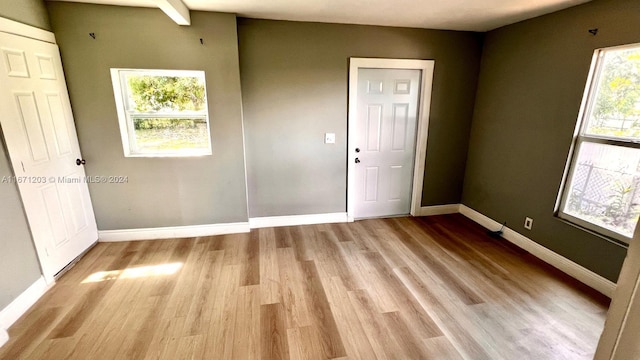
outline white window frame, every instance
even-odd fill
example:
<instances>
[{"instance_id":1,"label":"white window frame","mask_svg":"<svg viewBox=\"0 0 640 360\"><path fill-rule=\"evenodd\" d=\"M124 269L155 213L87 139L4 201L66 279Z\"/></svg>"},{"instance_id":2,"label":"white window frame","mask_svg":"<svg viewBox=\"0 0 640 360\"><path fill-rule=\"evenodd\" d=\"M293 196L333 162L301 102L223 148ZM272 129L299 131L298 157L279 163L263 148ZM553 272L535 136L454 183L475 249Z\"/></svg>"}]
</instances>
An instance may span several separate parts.
<instances>
[{"instance_id":1,"label":"white window frame","mask_svg":"<svg viewBox=\"0 0 640 360\"><path fill-rule=\"evenodd\" d=\"M596 49L593 55L590 69L585 88L573 138L555 207L555 213L557 217L597 235L605 237L605 239L618 243L629 244L631 238L614 231L568 214L563 211L569 196L570 186L570 182L573 176L580 148L583 143L593 143L618 146L622 147L640 149L640 141L628 139L615 138L604 135L599 136L586 134L586 128L592 110L603 65L604 52L639 47L640 43L626 45Z\"/></svg>"},{"instance_id":2,"label":"white window frame","mask_svg":"<svg viewBox=\"0 0 640 360\"><path fill-rule=\"evenodd\" d=\"M171 70L149 69L115 68L111 68L110 70L123 148L125 157L191 157L212 155L212 151L209 116L208 111L208 102L206 86L205 72L193 70ZM208 141L209 147L205 150L200 150L168 152L146 153L137 152L134 148L136 143L134 126L131 115L134 114L127 110L127 95L128 88L126 84L125 74L134 72L136 75L161 76L169 76L202 77L205 82L205 109L200 111L173 113L163 113L149 112L145 113L135 112L136 118L187 118L191 119L198 118L206 120Z\"/></svg>"}]
</instances>

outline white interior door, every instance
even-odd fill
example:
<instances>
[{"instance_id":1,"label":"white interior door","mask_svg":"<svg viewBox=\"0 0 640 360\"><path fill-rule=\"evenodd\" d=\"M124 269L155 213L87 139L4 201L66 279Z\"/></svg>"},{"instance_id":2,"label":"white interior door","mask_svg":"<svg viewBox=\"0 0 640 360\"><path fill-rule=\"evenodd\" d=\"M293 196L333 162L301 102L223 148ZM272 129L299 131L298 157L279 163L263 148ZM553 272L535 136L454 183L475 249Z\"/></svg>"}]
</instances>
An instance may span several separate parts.
<instances>
[{"instance_id":1,"label":"white interior door","mask_svg":"<svg viewBox=\"0 0 640 360\"><path fill-rule=\"evenodd\" d=\"M359 68L358 72L357 93L357 114L354 143L350 145L356 148L354 197L355 203L354 218L362 218L409 214L411 210L413 176L417 125L421 83L421 70L401 69Z\"/></svg>"},{"instance_id":2,"label":"white interior door","mask_svg":"<svg viewBox=\"0 0 640 360\"><path fill-rule=\"evenodd\" d=\"M82 165L76 165L76 159L82 159L80 152L58 48L55 44L0 32L0 122L34 241L45 278L51 280L53 276L94 243L98 238L95 219Z\"/></svg>"}]
</instances>

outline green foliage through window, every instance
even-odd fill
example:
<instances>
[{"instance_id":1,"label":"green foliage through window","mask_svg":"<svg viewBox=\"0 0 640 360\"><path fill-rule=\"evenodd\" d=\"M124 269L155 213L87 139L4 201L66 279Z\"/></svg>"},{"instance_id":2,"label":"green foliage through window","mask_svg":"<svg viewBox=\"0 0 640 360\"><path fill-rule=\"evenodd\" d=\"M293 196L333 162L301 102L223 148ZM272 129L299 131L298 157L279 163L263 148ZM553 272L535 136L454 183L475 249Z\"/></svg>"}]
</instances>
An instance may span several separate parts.
<instances>
[{"instance_id":1,"label":"green foliage through window","mask_svg":"<svg viewBox=\"0 0 640 360\"><path fill-rule=\"evenodd\" d=\"M640 138L640 49L633 48L616 51L608 51L604 53L603 66L599 80L599 84L587 131L591 134L635 138Z\"/></svg>"},{"instance_id":2,"label":"green foliage through window","mask_svg":"<svg viewBox=\"0 0 640 360\"><path fill-rule=\"evenodd\" d=\"M205 89L204 82L200 79L196 77L176 76L131 75L127 77L129 87L135 110L139 112L164 111L199 111L204 110L205 100Z\"/></svg>"},{"instance_id":3,"label":"green foliage through window","mask_svg":"<svg viewBox=\"0 0 640 360\"><path fill-rule=\"evenodd\" d=\"M200 124L204 124L206 127L206 120L202 119L171 119L161 118L143 119L139 119L133 118L134 125L134 129L137 130L162 129L180 129L193 128Z\"/></svg>"}]
</instances>

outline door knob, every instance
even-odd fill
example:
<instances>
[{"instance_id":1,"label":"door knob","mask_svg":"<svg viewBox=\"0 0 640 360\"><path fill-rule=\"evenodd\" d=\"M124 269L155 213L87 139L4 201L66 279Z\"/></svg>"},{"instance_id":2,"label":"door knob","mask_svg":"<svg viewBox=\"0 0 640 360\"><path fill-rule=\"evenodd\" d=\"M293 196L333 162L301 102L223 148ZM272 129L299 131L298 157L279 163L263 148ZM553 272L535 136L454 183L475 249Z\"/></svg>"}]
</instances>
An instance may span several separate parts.
<instances>
[{"instance_id":1,"label":"door knob","mask_svg":"<svg viewBox=\"0 0 640 360\"><path fill-rule=\"evenodd\" d=\"M362 162L358 159L360 158L355 158L355 162L356 164Z\"/></svg>"},{"instance_id":2,"label":"door knob","mask_svg":"<svg viewBox=\"0 0 640 360\"><path fill-rule=\"evenodd\" d=\"M355 151L357 153L361 152L360 151L360 148L356 148Z\"/></svg>"},{"instance_id":3,"label":"door knob","mask_svg":"<svg viewBox=\"0 0 640 360\"><path fill-rule=\"evenodd\" d=\"M82 159L76 159L76 165L78 165L78 166L86 164L86 160Z\"/></svg>"}]
</instances>

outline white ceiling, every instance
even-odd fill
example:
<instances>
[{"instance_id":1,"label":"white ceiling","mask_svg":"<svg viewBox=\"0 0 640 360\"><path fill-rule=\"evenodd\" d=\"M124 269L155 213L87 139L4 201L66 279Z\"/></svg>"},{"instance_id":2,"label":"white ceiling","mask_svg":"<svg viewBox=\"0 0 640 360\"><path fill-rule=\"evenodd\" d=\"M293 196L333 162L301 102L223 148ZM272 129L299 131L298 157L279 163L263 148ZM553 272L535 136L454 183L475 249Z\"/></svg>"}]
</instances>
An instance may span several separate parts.
<instances>
[{"instance_id":1,"label":"white ceiling","mask_svg":"<svg viewBox=\"0 0 640 360\"><path fill-rule=\"evenodd\" d=\"M213 11L235 13L243 17L284 20L395 26L455 30L485 31L590 1L591 0L183 0L184 4L191 10ZM66 1L141 7L157 7L154 0L47 0L51 1Z\"/></svg>"}]
</instances>

